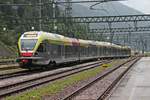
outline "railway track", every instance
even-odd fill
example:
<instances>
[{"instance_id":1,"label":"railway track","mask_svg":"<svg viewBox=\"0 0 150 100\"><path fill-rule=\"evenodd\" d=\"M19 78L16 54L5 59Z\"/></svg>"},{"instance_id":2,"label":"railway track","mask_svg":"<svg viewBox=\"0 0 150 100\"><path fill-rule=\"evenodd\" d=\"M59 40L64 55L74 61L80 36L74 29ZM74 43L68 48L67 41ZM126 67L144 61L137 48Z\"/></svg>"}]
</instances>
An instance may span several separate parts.
<instances>
[{"instance_id":1,"label":"railway track","mask_svg":"<svg viewBox=\"0 0 150 100\"><path fill-rule=\"evenodd\" d=\"M0 65L8 64L12 64L16 63L15 59L1 59L0 61Z\"/></svg>"},{"instance_id":2,"label":"railway track","mask_svg":"<svg viewBox=\"0 0 150 100\"><path fill-rule=\"evenodd\" d=\"M131 66L139 60L139 58L133 58L129 60L123 63L122 63L108 71L107 71L94 79L88 83L79 88L74 91L73 91L69 94L63 98L60 99L62 100L77 100L81 99L96 100L104 100L104 99L108 94L110 91L121 78L131 67ZM117 77L117 78L113 80L113 82L110 84L110 82L111 81L107 82L106 80L110 79L108 78L112 79L112 75L115 75L115 73ZM107 83L109 83L110 85L108 86L109 85L105 86L107 85L102 85L102 84L106 82ZM117 74L116 73L117 71L121 73L119 74ZM128 68L127 66L123 68L123 66L126 66L124 65L128 65ZM100 85L98 84L101 84L101 87ZM106 87L108 88L103 88ZM99 91L101 92L98 92Z\"/></svg>"},{"instance_id":3,"label":"railway track","mask_svg":"<svg viewBox=\"0 0 150 100\"><path fill-rule=\"evenodd\" d=\"M41 85L47 83L63 78L80 72L94 68L99 66L104 63L108 63L111 61L106 61L100 62L102 61L97 61L95 62L89 63L77 65L73 67L63 68L53 71L48 71L37 73L30 75L18 76L17 78L17 74L15 77L12 77L8 79L2 78L4 79L0 81L0 98L20 92L33 87Z\"/></svg>"},{"instance_id":4,"label":"railway track","mask_svg":"<svg viewBox=\"0 0 150 100\"><path fill-rule=\"evenodd\" d=\"M51 69L44 70L40 69L31 70L25 69L21 69L23 70L20 70L16 72L7 73L3 74L0 74L0 80L4 79L17 77L25 75L30 75L31 74L38 73L46 71L53 70ZM77 65L75 64L71 65L65 66L67 65L63 66L66 67ZM58 69L59 67L60 69L59 65L58 68L56 67L57 68L52 68L54 69ZM2 70L0 70L0 71L4 71ZM14 68L9 68L12 69ZM83 64L82 62L81 64ZM62 66L61 69L62 68L63 68ZM85 63L86 65L86 62ZM88 63L87 62L87 64L88 64ZM93 62L93 64L94 64L94 63ZM60 66L61 66L61 65L60 64ZM9 67L9 66L8 65L8 67ZM1 68L0 67L0 69L1 69ZM3 68L2 67L2 69L3 69ZM4 67L4 69L5 69L5 68ZM9 69L8 68L8 70L9 70Z\"/></svg>"},{"instance_id":5,"label":"railway track","mask_svg":"<svg viewBox=\"0 0 150 100\"><path fill-rule=\"evenodd\" d=\"M10 70L14 69L18 69L19 67L20 66L16 63L15 59L0 59L0 71Z\"/></svg>"}]
</instances>

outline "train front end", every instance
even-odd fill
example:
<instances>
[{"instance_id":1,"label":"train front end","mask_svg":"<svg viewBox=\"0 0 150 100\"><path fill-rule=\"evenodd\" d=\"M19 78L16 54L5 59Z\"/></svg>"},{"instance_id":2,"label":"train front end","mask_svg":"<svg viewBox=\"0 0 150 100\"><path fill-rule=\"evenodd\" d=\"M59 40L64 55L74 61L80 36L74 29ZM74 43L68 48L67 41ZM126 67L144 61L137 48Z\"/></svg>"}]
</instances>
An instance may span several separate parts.
<instances>
[{"instance_id":1,"label":"train front end","mask_svg":"<svg viewBox=\"0 0 150 100\"><path fill-rule=\"evenodd\" d=\"M36 51L38 47L40 40L39 42L40 36L42 33L40 32L36 32L32 31L34 32L26 32L23 34L21 36L18 42L18 46L19 56L17 59L17 62L19 62L20 66L25 68L26 67L32 66L33 65L33 61L36 60L41 59L40 57L36 57Z\"/></svg>"}]
</instances>

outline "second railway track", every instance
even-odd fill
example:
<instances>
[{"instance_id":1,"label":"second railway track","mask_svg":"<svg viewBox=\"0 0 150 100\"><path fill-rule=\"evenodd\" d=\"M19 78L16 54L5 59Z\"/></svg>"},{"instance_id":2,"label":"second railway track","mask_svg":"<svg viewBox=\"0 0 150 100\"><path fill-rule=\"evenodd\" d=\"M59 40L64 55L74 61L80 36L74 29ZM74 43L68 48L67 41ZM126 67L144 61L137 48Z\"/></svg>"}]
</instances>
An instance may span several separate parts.
<instances>
[{"instance_id":1,"label":"second railway track","mask_svg":"<svg viewBox=\"0 0 150 100\"><path fill-rule=\"evenodd\" d=\"M139 58L135 58L137 59L131 59L115 67L110 70L107 71L94 79L88 83L82 86L74 91L73 91L69 94L63 98L60 99L62 100L77 100L81 99L94 100L102 100L106 97L109 92L115 85L124 74L129 70L131 66L139 60ZM108 82L110 85L108 86L104 85L102 86L103 83L105 83L105 80L104 82L103 79L109 77L110 74L110 76L114 75L111 73L115 73L116 75L115 71L120 71L120 68L123 68L121 67L127 64L129 64L129 66L125 68L122 69L125 70L120 73L122 74L118 74L116 80L115 78L113 82L112 83L113 84L110 84L111 82L110 81ZM100 83L101 85L101 86L99 85ZM107 84L107 80L106 82ZM106 88L107 87L109 88Z\"/></svg>"},{"instance_id":2,"label":"second railway track","mask_svg":"<svg viewBox=\"0 0 150 100\"><path fill-rule=\"evenodd\" d=\"M10 70L14 69L18 69L19 67L19 65L17 64L6 64L4 65L0 65L0 71Z\"/></svg>"},{"instance_id":3,"label":"second railway track","mask_svg":"<svg viewBox=\"0 0 150 100\"><path fill-rule=\"evenodd\" d=\"M0 65L8 64L12 64L16 63L15 59L1 59L0 61Z\"/></svg>"}]
</instances>

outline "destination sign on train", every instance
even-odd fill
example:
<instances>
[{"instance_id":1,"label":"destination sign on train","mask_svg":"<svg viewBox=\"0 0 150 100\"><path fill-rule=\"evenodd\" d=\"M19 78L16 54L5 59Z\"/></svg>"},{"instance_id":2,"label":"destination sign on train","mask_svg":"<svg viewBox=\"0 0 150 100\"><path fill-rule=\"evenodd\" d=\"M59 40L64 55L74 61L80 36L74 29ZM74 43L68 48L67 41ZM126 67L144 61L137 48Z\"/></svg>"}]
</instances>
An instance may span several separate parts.
<instances>
[{"instance_id":1,"label":"destination sign on train","mask_svg":"<svg viewBox=\"0 0 150 100\"><path fill-rule=\"evenodd\" d=\"M39 35L37 34L24 34L24 37L37 37Z\"/></svg>"}]
</instances>

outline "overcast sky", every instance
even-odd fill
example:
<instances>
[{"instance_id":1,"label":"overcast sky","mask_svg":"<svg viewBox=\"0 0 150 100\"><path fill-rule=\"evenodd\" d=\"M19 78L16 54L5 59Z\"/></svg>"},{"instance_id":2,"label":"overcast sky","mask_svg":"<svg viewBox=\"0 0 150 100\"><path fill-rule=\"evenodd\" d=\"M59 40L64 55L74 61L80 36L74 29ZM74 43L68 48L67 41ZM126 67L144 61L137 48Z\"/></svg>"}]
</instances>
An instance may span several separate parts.
<instances>
[{"instance_id":1,"label":"overcast sky","mask_svg":"<svg viewBox=\"0 0 150 100\"><path fill-rule=\"evenodd\" d=\"M126 1L119 1L122 3L128 6L138 10L144 13L149 14L150 14L150 0L128 0Z\"/></svg>"}]
</instances>

